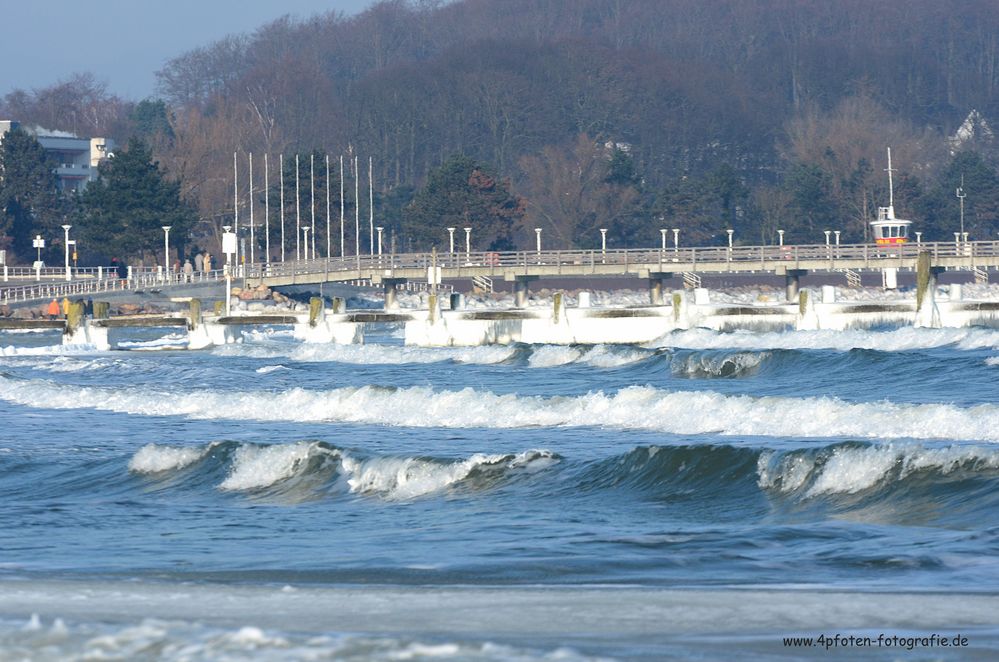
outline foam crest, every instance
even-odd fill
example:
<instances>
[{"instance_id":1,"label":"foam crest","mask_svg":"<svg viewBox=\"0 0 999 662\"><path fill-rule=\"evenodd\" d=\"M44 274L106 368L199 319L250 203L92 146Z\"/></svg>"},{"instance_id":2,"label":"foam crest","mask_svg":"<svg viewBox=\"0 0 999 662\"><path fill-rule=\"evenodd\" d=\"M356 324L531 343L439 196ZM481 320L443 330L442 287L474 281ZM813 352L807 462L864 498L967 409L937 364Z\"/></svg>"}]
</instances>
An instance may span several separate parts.
<instances>
[{"instance_id":1,"label":"foam crest","mask_svg":"<svg viewBox=\"0 0 999 662\"><path fill-rule=\"evenodd\" d=\"M583 351L578 348L570 346L546 345L533 347L528 360L528 365L537 368L555 367L564 365L578 361L583 355Z\"/></svg>"},{"instance_id":2,"label":"foam crest","mask_svg":"<svg viewBox=\"0 0 999 662\"><path fill-rule=\"evenodd\" d=\"M128 465L129 471L142 474L151 474L180 469L196 462L203 458L211 447L199 448L167 446L149 443L138 450L131 459Z\"/></svg>"},{"instance_id":3,"label":"foam crest","mask_svg":"<svg viewBox=\"0 0 999 662\"><path fill-rule=\"evenodd\" d=\"M770 355L769 352L741 352L733 354L716 354L694 353L681 356L674 356L671 362L671 370L673 374L691 377L730 377L739 376L754 372Z\"/></svg>"},{"instance_id":4,"label":"foam crest","mask_svg":"<svg viewBox=\"0 0 999 662\"><path fill-rule=\"evenodd\" d=\"M270 365L257 368L255 372L261 374L265 374L281 370L288 370L288 368L282 365Z\"/></svg>"},{"instance_id":5,"label":"foam crest","mask_svg":"<svg viewBox=\"0 0 999 662\"><path fill-rule=\"evenodd\" d=\"M118 349L125 349L133 351L153 351L177 349L183 349L187 348L189 341L187 334L170 334L156 339L143 341L122 341L117 343Z\"/></svg>"},{"instance_id":6,"label":"foam crest","mask_svg":"<svg viewBox=\"0 0 999 662\"><path fill-rule=\"evenodd\" d=\"M615 393L593 392L576 396L519 396L469 388L453 391L425 387L391 388L369 386L317 391L296 388L280 392L195 390L186 392L58 385L42 380L16 380L0 377L0 399L38 408L72 409L89 408L138 415L175 416L213 420L234 418L268 421L329 421L421 427L461 428L466 427L498 428L604 426L682 434L709 434L819 438L837 437L872 438L972 439L999 441L999 405L985 404L967 408L946 404L849 403L835 398L802 398L733 396L710 392L669 391L646 386L627 387Z\"/></svg>"},{"instance_id":7,"label":"foam crest","mask_svg":"<svg viewBox=\"0 0 999 662\"><path fill-rule=\"evenodd\" d=\"M990 471L999 470L999 451L978 446L952 446L941 448L928 448L918 445L898 446L890 444L883 446L838 446L827 452L812 453L799 451L783 454L768 452L761 454L758 463L758 483L761 488L787 494L798 494L806 498L825 495L852 494L868 490L888 481L902 481L919 471L933 471L945 476L963 468Z\"/></svg>"},{"instance_id":8,"label":"foam crest","mask_svg":"<svg viewBox=\"0 0 999 662\"><path fill-rule=\"evenodd\" d=\"M477 470L502 472L511 469L540 470L557 461L552 452L541 450L532 450L513 455L493 455L477 454L467 459L448 463L426 459L381 457L363 460L359 460L345 454L341 458L341 464L351 491L360 494L376 494L390 500L407 500L443 491L466 479Z\"/></svg>"},{"instance_id":9,"label":"foam crest","mask_svg":"<svg viewBox=\"0 0 999 662\"><path fill-rule=\"evenodd\" d=\"M288 343L259 345L228 345L212 350L217 354L225 356L239 356L264 359L287 359L298 362L309 363L335 362L362 365L394 365L418 363L422 364L452 361L460 363L489 365L503 362L510 359L517 352L515 347L493 345L462 348L432 348L371 344L345 345L318 343L292 344Z\"/></svg>"},{"instance_id":10,"label":"foam crest","mask_svg":"<svg viewBox=\"0 0 999 662\"><path fill-rule=\"evenodd\" d=\"M999 356L995 357L990 357L985 360L986 365L994 366L999 365Z\"/></svg>"},{"instance_id":11,"label":"foam crest","mask_svg":"<svg viewBox=\"0 0 999 662\"><path fill-rule=\"evenodd\" d=\"M83 344L75 345L59 345L28 347L12 346L6 346L0 347L0 356L8 357L25 356L43 356L76 355L94 353L97 351L96 346Z\"/></svg>"},{"instance_id":12,"label":"foam crest","mask_svg":"<svg viewBox=\"0 0 999 662\"><path fill-rule=\"evenodd\" d=\"M587 351L583 358L583 362L594 367L603 368L615 368L640 362L649 358L652 354L647 350L641 350L629 348L613 348L607 345L597 345Z\"/></svg>"},{"instance_id":13,"label":"foam crest","mask_svg":"<svg viewBox=\"0 0 999 662\"><path fill-rule=\"evenodd\" d=\"M324 449L315 443L299 442L294 444L263 446L244 445L239 447L234 454L229 475L218 487L227 491L242 491L265 488L291 477L302 470L310 457L318 453L328 454L337 452Z\"/></svg>"},{"instance_id":14,"label":"foam crest","mask_svg":"<svg viewBox=\"0 0 999 662\"><path fill-rule=\"evenodd\" d=\"M843 351L855 349L866 349L889 352L934 348L952 345L964 350L999 347L999 331L980 328L954 328L932 329L904 327L888 331L853 330L837 331L830 330L773 332L755 332L744 330L727 333L713 331L706 329L693 329L669 334L654 342L652 346L691 349L748 349L753 350L784 349L797 350L820 349Z\"/></svg>"}]
</instances>

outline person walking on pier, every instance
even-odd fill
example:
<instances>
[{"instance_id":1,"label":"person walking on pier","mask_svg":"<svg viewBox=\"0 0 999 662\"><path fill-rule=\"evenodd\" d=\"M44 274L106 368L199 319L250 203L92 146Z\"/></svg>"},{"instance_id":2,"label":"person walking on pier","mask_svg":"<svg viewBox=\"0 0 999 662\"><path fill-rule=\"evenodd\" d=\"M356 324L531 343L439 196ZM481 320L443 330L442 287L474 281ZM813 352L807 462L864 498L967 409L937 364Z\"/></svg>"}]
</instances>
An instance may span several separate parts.
<instances>
[{"instance_id":1,"label":"person walking on pier","mask_svg":"<svg viewBox=\"0 0 999 662\"><path fill-rule=\"evenodd\" d=\"M60 314L61 310L60 306L56 298L53 298L47 308L47 313L50 320L56 320Z\"/></svg>"},{"instance_id":2,"label":"person walking on pier","mask_svg":"<svg viewBox=\"0 0 999 662\"><path fill-rule=\"evenodd\" d=\"M207 272L211 271L212 265L212 261L210 253L206 252L204 258L204 270Z\"/></svg>"},{"instance_id":3,"label":"person walking on pier","mask_svg":"<svg viewBox=\"0 0 999 662\"><path fill-rule=\"evenodd\" d=\"M193 277L194 269L191 263L190 259L186 259L183 266L184 282L193 282Z\"/></svg>"},{"instance_id":4,"label":"person walking on pier","mask_svg":"<svg viewBox=\"0 0 999 662\"><path fill-rule=\"evenodd\" d=\"M197 272L204 272L204 264L205 256L199 251L194 258L194 267Z\"/></svg>"}]
</instances>

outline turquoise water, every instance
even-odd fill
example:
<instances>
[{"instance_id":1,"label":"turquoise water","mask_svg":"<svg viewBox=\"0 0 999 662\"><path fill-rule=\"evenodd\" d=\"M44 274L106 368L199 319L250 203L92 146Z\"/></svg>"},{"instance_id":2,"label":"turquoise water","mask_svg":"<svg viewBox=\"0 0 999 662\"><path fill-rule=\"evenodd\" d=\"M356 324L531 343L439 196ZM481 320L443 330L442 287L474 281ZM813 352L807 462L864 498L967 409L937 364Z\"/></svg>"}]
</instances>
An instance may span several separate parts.
<instances>
[{"instance_id":1,"label":"turquoise water","mask_svg":"<svg viewBox=\"0 0 999 662\"><path fill-rule=\"evenodd\" d=\"M0 344L0 659L406 659L789 658L825 650L784 647L784 636L965 634L971 647L962 651L929 649L937 657L997 654L999 613L999 330L978 329L760 333L679 332L647 347L554 347L406 348L391 329L351 347L300 344L283 328L252 333L239 344L199 352L165 349L178 343L153 330L118 336L116 352L64 351L53 333L4 334ZM842 648L841 655L883 657L885 651ZM918 658L928 651L900 649L891 654Z\"/></svg>"}]
</instances>

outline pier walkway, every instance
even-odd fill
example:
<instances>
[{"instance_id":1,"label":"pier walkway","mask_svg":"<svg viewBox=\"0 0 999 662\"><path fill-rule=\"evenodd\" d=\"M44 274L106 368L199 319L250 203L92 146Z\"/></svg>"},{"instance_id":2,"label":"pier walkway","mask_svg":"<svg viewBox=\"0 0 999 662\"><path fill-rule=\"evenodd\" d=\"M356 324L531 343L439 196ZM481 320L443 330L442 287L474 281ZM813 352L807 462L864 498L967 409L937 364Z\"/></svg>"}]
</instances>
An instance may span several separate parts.
<instances>
[{"instance_id":1,"label":"pier walkway","mask_svg":"<svg viewBox=\"0 0 999 662\"><path fill-rule=\"evenodd\" d=\"M353 256L242 265L233 270L234 283L278 287L282 286L359 281L382 284L387 298L394 297L395 287L403 283L486 278L513 282L518 298L526 297L529 282L548 277L592 278L625 277L649 279L651 301L657 304L661 298L662 281L676 275L735 273L765 273L787 276L789 300L796 296L798 277L811 273L915 270L919 253L929 254L932 267L941 270L967 270L987 277L988 269L999 269L999 241L925 242L881 247L873 244L707 247L600 250L559 250L496 252L415 253ZM192 283L185 275L154 268L134 271L129 279L116 279L107 273L81 274L71 280L4 288L0 293L0 304L141 288L172 288ZM194 273L193 282L217 282L225 279L224 269Z\"/></svg>"}]
</instances>

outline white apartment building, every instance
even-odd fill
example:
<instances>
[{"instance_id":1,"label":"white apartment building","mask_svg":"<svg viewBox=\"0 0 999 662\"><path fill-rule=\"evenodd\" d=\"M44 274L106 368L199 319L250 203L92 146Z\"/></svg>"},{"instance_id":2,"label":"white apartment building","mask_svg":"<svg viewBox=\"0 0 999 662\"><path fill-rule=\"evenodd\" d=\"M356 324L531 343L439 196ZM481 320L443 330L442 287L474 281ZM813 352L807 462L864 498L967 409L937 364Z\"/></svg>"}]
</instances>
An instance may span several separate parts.
<instances>
[{"instance_id":1,"label":"white apartment building","mask_svg":"<svg viewBox=\"0 0 999 662\"><path fill-rule=\"evenodd\" d=\"M97 179L99 163L113 154L114 142L107 138L81 138L68 133L51 131L38 127L21 126L18 122L10 120L0 120L0 142L8 131L19 127L34 135L44 149L55 157L56 167L54 171L57 176L60 189L64 191L80 191L91 181Z\"/></svg>"}]
</instances>

